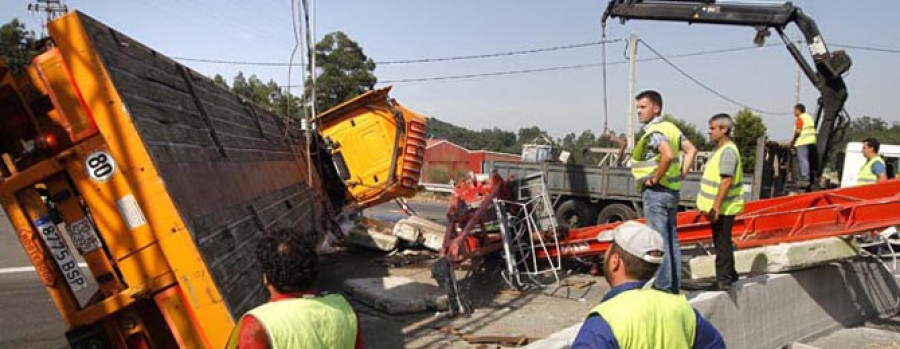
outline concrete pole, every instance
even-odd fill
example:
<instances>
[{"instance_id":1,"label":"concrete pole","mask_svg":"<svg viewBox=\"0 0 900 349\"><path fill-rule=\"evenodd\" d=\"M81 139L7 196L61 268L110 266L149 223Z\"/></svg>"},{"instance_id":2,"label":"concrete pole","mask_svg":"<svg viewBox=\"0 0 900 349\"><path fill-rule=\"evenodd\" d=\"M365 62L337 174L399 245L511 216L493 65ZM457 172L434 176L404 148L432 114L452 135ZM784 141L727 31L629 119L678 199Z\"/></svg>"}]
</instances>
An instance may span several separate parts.
<instances>
[{"instance_id":1,"label":"concrete pole","mask_svg":"<svg viewBox=\"0 0 900 349\"><path fill-rule=\"evenodd\" d=\"M636 34L632 33L629 40L629 45L630 51L629 55L630 60L629 93L628 98L629 102L628 123L628 132L627 136L628 144L628 149L634 149L635 141L634 136L635 132L634 125L636 106L634 97L636 94L636 83L637 49L637 40L638 38Z\"/></svg>"}]
</instances>

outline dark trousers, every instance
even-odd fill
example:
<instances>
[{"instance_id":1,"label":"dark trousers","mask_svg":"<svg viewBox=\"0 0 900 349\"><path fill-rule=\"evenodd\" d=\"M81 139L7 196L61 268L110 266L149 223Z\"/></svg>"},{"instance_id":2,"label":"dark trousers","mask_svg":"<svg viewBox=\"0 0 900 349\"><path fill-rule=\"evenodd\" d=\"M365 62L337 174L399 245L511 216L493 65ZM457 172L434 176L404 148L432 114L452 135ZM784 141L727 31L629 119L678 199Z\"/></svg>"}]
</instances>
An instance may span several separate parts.
<instances>
[{"instance_id":1,"label":"dark trousers","mask_svg":"<svg viewBox=\"0 0 900 349\"><path fill-rule=\"evenodd\" d=\"M731 215L720 215L715 223L712 224L713 235L715 255L716 281L723 282L733 282L738 280L738 275L735 269L734 254L734 250L732 242L732 227L734 222L735 216Z\"/></svg>"}]
</instances>

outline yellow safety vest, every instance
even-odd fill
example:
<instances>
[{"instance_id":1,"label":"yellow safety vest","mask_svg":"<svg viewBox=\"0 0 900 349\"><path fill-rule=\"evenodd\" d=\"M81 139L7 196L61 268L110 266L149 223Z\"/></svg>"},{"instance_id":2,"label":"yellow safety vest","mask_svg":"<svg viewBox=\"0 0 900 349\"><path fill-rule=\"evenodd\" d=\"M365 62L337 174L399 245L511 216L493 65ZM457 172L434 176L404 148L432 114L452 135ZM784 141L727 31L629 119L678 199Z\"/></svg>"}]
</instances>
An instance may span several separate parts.
<instances>
[{"instance_id":1,"label":"yellow safety vest","mask_svg":"<svg viewBox=\"0 0 900 349\"><path fill-rule=\"evenodd\" d=\"M875 163L879 162L886 166L883 158L879 156L875 156L875 157L869 160L864 164L859 173L857 180L856 185L863 185L875 183L877 180L877 176L872 172L872 168Z\"/></svg>"},{"instance_id":2,"label":"yellow safety vest","mask_svg":"<svg viewBox=\"0 0 900 349\"><path fill-rule=\"evenodd\" d=\"M797 139L795 140L794 147L797 147L812 144L816 144L817 140L816 129L815 123L812 117L808 113L804 113L799 116L803 123L803 126Z\"/></svg>"},{"instance_id":3,"label":"yellow safety vest","mask_svg":"<svg viewBox=\"0 0 900 349\"><path fill-rule=\"evenodd\" d=\"M649 127L636 145L632 155L632 173L635 180L636 190L639 192L643 190L643 183L648 179L652 177L659 165L661 156L658 152L655 156L649 159L643 159L647 151L647 146L651 138L650 135L657 132L663 134L668 141L673 151L674 157L667 170L664 177L660 180L659 184L666 188L677 191L681 189L682 184L681 177L680 144L682 133L673 123L667 121L663 121Z\"/></svg>"},{"instance_id":4,"label":"yellow safety vest","mask_svg":"<svg viewBox=\"0 0 900 349\"><path fill-rule=\"evenodd\" d=\"M652 289L637 289L623 292L593 308L590 314L599 314L609 325L620 348L639 349L687 349L692 348L696 337L696 314L683 295L677 295Z\"/></svg>"},{"instance_id":5,"label":"yellow safety vest","mask_svg":"<svg viewBox=\"0 0 900 349\"><path fill-rule=\"evenodd\" d=\"M350 304L341 296L336 294L316 297L290 299L267 303L251 310L246 314L253 315L265 327L272 349L314 348L355 349L358 325L356 316ZM240 324L239 322L231 334L227 348L237 348Z\"/></svg>"},{"instance_id":6,"label":"yellow safety vest","mask_svg":"<svg viewBox=\"0 0 900 349\"><path fill-rule=\"evenodd\" d=\"M725 215L735 215L743 211L744 205L743 173L742 162L739 151L735 144L730 141L728 143L718 148L706 164L701 181L700 188L696 201L697 207L702 211L709 212L715 201L718 192L719 186L722 180L721 175L720 162L722 155L726 149L732 149L737 155L737 165L736 172L732 179L732 185L722 202L720 209L720 214Z\"/></svg>"}]
</instances>

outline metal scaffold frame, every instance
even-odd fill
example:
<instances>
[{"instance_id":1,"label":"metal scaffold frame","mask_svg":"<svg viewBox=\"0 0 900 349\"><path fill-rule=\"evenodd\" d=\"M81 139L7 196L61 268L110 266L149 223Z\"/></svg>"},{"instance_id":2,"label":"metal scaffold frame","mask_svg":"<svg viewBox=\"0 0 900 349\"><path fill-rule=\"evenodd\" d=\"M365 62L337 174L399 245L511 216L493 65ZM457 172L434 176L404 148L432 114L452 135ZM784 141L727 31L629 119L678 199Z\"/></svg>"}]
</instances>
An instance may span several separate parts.
<instances>
[{"instance_id":1,"label":"metal scaffold frame","mask_svg":"<svg viewBox=\"0 0 900 349\"><path fill-rule=\"evenodd\" d=\"M522 190L536 191L539 195L531 195L529 201L517 201L497 199L493 200L494 207L498 214L501 239L503 246L502 254L507 267L500 273L510 287L521 288L528 282L542 286L559 285L560 280L559 273L562 263L562 259L559 249L560 244L558 226L553 214L552 205L543 176L537 180L530 183L538 183L538 188L520 188L520 198ZM548 284L539 279L540 276L552 275L552 282ZM538 256L543 253L543 257Z\"/></svg>"}]
</instances>

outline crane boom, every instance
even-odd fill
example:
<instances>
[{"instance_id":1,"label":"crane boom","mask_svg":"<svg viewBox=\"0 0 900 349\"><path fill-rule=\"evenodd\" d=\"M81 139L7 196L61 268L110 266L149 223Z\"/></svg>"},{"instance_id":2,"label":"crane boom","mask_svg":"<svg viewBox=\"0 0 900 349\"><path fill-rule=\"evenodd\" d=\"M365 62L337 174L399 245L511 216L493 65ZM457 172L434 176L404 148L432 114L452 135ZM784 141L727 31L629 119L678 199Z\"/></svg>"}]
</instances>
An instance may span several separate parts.
<instances>
[{"instance_id":1,"label":"crane boom","mask_svg":"<svg viewBox=\"0 0 900 349\"><path fill-rule=\"evenodd\" d=\"M633 19L748 26L754 27L758 32L753 42L760 45L769 34L769 29L775 29L786 45L789 52L804 73L820 94L816 116L818 134L816 147L818 151L814 171L816 176L820 175L827 156L833 144L841 138L847 121L844 105L848 97L847 89L842 77L849 69L852 63L850 57L842 50L830 51L825 43L815 21L790 2L779 4L717 3L713 0L699 1L668 0L662 1L623 0L611 0L602 16L603 27L609 18L619 18L622 22ZM795 23L803 35L813 59L811 64L790 41L783 31L791 23Z\"/></svg>"}]
</instances>

